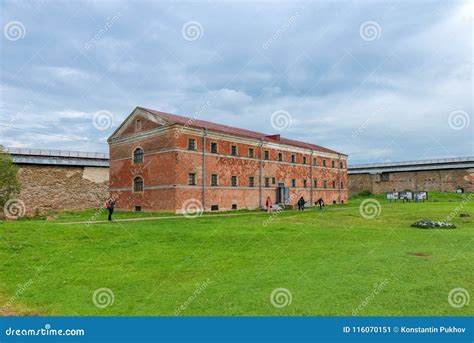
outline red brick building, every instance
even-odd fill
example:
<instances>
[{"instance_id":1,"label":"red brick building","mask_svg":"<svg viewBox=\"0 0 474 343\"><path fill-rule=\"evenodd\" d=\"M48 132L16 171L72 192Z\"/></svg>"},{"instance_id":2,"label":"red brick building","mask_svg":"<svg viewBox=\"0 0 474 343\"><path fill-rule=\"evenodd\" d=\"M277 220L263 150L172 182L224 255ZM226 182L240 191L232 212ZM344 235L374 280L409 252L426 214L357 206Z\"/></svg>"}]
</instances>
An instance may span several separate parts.
<instances>
[{"instance_id":1,"label":"red brick building","mask_svg":"<svg viewBox=\"0 0 474 343\"><path fill-rule=\"evenodd\" d=\"M322 196L327 204L347 202L347 155L316 145L283 138L278 135L270 135L137 107L109 138L110 156L110 194L118 199L117 208L140 211L173 211L180 212L191 203L202 204L204 210L256 209L263 206L268 195L274 203L288 201L293 205L301 195L311 205Z\"/></svg>"}]
</instances>

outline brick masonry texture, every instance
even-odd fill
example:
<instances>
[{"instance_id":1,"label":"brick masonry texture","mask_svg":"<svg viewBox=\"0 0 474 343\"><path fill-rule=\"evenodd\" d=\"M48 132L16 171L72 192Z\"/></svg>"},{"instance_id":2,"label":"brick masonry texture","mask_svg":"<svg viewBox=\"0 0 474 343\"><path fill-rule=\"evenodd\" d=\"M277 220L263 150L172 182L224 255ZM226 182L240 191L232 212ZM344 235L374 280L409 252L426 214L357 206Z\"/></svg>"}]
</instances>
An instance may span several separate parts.
<instances>
[{"instance_id":1,"label":"brick masonry texture","mask_svg":"<svg viewBox=\"0 0 474 343\"><path fill-rule=\"evenodd\" d=\"M268 195L276 203L278 183L283 183L290 188L290 196L293 205L301 195L309 202L314 202L321 197L328 203L339 203L348 201L346 161L347 156L322 148L318 151L281 144L277 141L267 142L205 130L185 125L164 121L158 115L137 109L109 139L110 149L110 185L111 195L118 198L117 208L131 210L137 206L146 211L180 211L188 199L195 199L204 204L205 210L210 210L212 205L218 205L220 210L228 210L235 206L239 209L245 208L254 209L264 204ZM137 177L143 178L145 189L141 192L133 192L133 180ZM138 148L143 149L144 154L143 163L133 163L133 151ZM213 174L217 175L218 181L217 186L211 186L211 179ZM193 139L196 147L192 150L188 150L189 139ZM195 184L189 185L189 174L195 174ZM237 146L237 156L231 156L232 145ZM231 186L232 175L237 177L237 186ZM211 143L217 144L217 154L211 151ZM250 177L254 177L254 187L249 184ZM269 179L269 185L265 188L265 178ZM268 160L264 160L266 151L268 151ZM284 161L278 161L280 152ZM293 178L297 185L291 186ZM249 153L249 149L253 149L253 156ZM260 192L260 171L262 187ZM291 162L294 154L295 163Z\"/></svg>"},{"instance_id":2,"label":"brick masonry texture","mask_svg":"<svg viewBox=\"0 0 474 343\"><path fill-rule=\"evenodd\" d=\"M21 184L21 191L18 198L24 202L26 210L26 215L46 214L48 211L65 210L76 210L92 208L98 208L103 206L108 196L108 168L90 167L34 165L19 165L18 177Z\"/></svg>"},{"instance_id":3,"label":"brick masonry texture","mask_svg":"<svg viewBox=\"0 0 474 343\"><path fill-rule=\"evenodd\" d=\"M463 187L465 192L474 192L474 169L453 169L451 170L421 171L411 172L396 172L388 173L388 180L383 180L379 174L352 174L348 175L350 195L358 194L366 189L375 194L389 192L394 190L399 191L407 190L418 191L430 191L455 192L458 187Z\"/></svg>"}]
</instances>

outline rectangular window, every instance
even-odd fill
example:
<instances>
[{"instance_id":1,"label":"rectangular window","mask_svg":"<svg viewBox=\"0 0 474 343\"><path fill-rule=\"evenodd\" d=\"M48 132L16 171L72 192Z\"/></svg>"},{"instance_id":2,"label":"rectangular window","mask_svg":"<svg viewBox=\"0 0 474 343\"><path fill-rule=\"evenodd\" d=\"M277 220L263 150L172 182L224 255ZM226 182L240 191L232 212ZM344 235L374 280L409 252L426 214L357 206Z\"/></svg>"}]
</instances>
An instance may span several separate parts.
<instances>
[{"instance_id":1,"label":"rectangular window","mask_svg":"<svg viewBox=\"0 0 474 343\"><path fill-rule=\"evenodd\" d=\"M272 183L273 185L276 184L276 178L274 177L272 177Z\"/></svg>"},{"instance_id":2,"label":"rectangular window","mask_svg":"<svg viewBox=\"0 0 474 343\"><path fill-rule=\"evenodd\" d=\"M266 177L265 180L265 187L268 187L266 188L270 187L270 178Z\"/></svg>"},{"instance_id":3,"label":"rectangular window","mask_svg":"<svg viewBox=\"0 0 474 343\"><path fill-rule=\"evenodd\" d=\"M296 187L296 180L294 179L291 180L292 186L292 187Z\"/></svg>"},{"instance_id":4,"label":"rectangular window","mask_svg":"<svg viewBox=\"0 0 474 343\"><path fill-rule=\"evenodd\" d=\"M293 153L291 156L291 161L292 163L296 163L296 157Z\"/></svg>"},{"instance_id":5,"label":"rectangular window","mask_svg":"<svg viewBox=\"0 0 474 343\"><path fill-rule=\"evenodd\" d=\"M254 150L253 148L249 148L248 151L248 157L253 158L254 156Z\"/></svg>"},{"instance_id":6,"label":"rectangular window","mask_svg":"<svg viewBox=\"0 0 474 343\"><path fill-rule=\"evenodd\" d=\"M135 123L135 130L136 132L141 131L142 127L142 123L140 119L137 119Z\"/></svg>"},{"instance_id":7,"label":"rectangular window","mask_svg":"<svg viewBox=\"0 0 474 343\"><path fill-rule=\"evenodd\" d=\"M340 169L343 169L344 166L343 162L340 162L339 165Z\"/></svg>"},{"instance_id":8,"label":"rectangular window","mask_svg":"<svg viewBox=\"0 0 474 343\"><path fill-rule=\"evenodd\" d=\"M269 160L270 156L269 158L270 155L268 150L265 150L264 153L264 158L265 160Z\"/></svg>"},{"instance_id":9,"label":"rectangular window","mask_svg":"<svg viewBox=\"0 0 474 343\"><path fill-rule=\"evenodd\" d=\"M188 150L196 150L196 143L195 139L188 139Z\"/></svg>"},{"instance_id":10,"label":"rectangular window","mask_svg":"<svg viewBox=\"0 0 474 343\"><path fill-rule=\"evenodd\" d=\"M232 204L231 207L232 210L237 210L237 204Z\"/></svg>"},{"instance_id":11,"label":"rectangular window","mask_svg":"<svg viewBox=\"0 0 474 343\"><path fill-rule=\"evenodd\" d=\"M211 177L211 186L218 186L218 178L217 174L212 174Z\"/></svg>"},{"instance_id":12,"label":"rectangular window","mask_svg":"<svg viewBox=\"0 0 474 343\"><path fill-rule=\"evenodd\" d=\"M323 159L323 166L326 167L326 161L327 160Z\"/></svg>"},{"instance_id":13,"label":"rectangular window","mask_svg":"<svg viewBox=\"0 0 474 343\"><path fill-rule=\"evenodd\" d=\"M237 187L237 176L231 176L231 186L233 187Z\"/></svg>"},{"instance_id":14,"label":"rectangular window","mask_svg":"<svg viewBox=\"0 0 474 343\"><path fill-rule=\"evenodd\" d=\"M317 164L317 158L313 158L313 166L316 166Z\"/></svg>"},{"instance_id":15,"label":"rectangular window","mask_svg":"<svg viewBox=\"0 0 474 343\"><path fill-rule=\"evenodd\" d=\"M218 148L217 143L213 142L211 142L211 153L217 154L218 152Z\"/></svg>"},{"instance_id":16,"label":"rectangular window","mask_svg":"<svg viewBox=\"0 0 474 343\"><path fill-rule=\"evenodd\" d=\"M237 146L233 145L231 147L231 155L233 156L237 156Z\"/></svg>"},{"instance_id":17,"label":"rectangular window","mask_svg":"<svg viewBox=\"0 0 474 343\"><path fill-rule=\"evenodd\" d=\"M194 173L189 173L188 176L188 184L191 185L196 185L196 174Z\"/></svg>"},{"instance_id":18,"label":"rectangular window","mask_svg":"<svg viewBox=\"0 0 474 343\"><path fill-rule=\"evenodd\" d=\"M335 161L333 161L335 160L331 161L331 167L334 168L335 168Z\"/></svg>"},{"instance_id":19,"label":"rectangular window","mask_svg":"<svg viewBox=\"0 0 474 343\"><path fill-rule=\"evenodd\" d=\"M344 189L344 184L342 181L340 184L340 188L343 189Z\"/></svg>"},{"instance_id":20,"label":"rectangular window","mask_svg":"<svg viewBox=\"0 0 474 343\"><path fill-rule=\"evenodd\" d=\"M254 181L254 177L249 177L249 187L254 187L255 185Z\"/></svg>"},{"instance_id":21,"label":"rectangular window","mask_svg":"<svg viewBox=\"0 0 474 343\"><path fill-rule=\"evenodd\" d=\"M278 161L283 161L283 155L280 151L280 153L278 153Z\"/></svg>"},{"instance_id":22,"label":"rectangular window","mask_svg":"<svg viewBox=\"0 0 474 343\"><path fill-rule=\"evenodd\" d=\"M303 158L303 164L306 164L307 163L307 159L305 155Z\"/></svg>"},{"instance_id":23,"label":"rectangular window","mask_svg":"<svg viewBox=\"0 0 474 343\"><path fill-rule=\"evenodd\" d=\"M334 180L332 183L333 188L335 189L336 187L336 183Z\"/></svg>"},{"instance_id":24,"label":"rectangular window","mask_svg":"<svg viewBox=\"0 0 474 343\"><path fill-rule=\"evenodd\" d=\"M219 206L217 205L211 205L211 211L218 211L219 210Z\"/></svg>"},{"instance_id":25,"label":"rectangular window","mask_svg":"<svg viewBox=\"0 0 474 343\"><path fill-rule=\"evenodd\" d=\"M142 207L140 206L134 206L135 212L141 212L142 211Z\"/></svg>"},{"instance_id":26,"label":"rectangular window","mask_svg":"<svg viewBox=\"0 0 474 343\"><path fill-rule=\"evenodd\" d=\"M323 184L323 188L325 188L326 190L327 186L327 181L324 181Z\"/></svg>"},{"instance_id":27,"label":"rectangular window","mask_svg":"<svg viewBox=\"0 0 474 343\"><path fill-rule=\"evenodd\" d=\"M307 188L307 180L305 180L307 179L303 180L303 187L306 188Z\"/></svg>"},{"instance_id":28,"label":"rectangular window","mask_svg":"<svg viewBox=\"0 0 474 343\"><path fill-rule=\"evenodd\" d=\"M313 182L313 187L316 188L317 188L317 182L316 178Z\"/></svg>"}]
</instances>

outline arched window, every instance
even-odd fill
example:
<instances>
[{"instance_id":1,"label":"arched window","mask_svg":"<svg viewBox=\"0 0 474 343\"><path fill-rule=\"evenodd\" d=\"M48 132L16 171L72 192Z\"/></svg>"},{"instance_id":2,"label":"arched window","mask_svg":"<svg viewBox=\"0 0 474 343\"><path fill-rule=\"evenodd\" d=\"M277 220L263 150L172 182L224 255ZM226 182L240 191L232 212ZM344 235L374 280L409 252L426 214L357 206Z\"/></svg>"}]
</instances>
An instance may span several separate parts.
<instances>
[{"instance_id":1,"label":"arched window","mask_svg":"<svg viewBox=\"0 0 474 343\"><path fill-rule=\"evenodd\" d=\"M133 191L136 192L141 192L143 191L144 181L143 183L143 178L138 176L134 178L133 183Z\"/></svg>"},{"instance_id":2,"label":"arched window","mask_svg":"<svg viewBox=\"0 0 474 343\"><path fill-rule=\"evenodd\" d=\"M134 151L133 156L133 160L135 164L142 163L143 163L143 149L141 148L136 148Z\"/></svg>"}]
</instances>

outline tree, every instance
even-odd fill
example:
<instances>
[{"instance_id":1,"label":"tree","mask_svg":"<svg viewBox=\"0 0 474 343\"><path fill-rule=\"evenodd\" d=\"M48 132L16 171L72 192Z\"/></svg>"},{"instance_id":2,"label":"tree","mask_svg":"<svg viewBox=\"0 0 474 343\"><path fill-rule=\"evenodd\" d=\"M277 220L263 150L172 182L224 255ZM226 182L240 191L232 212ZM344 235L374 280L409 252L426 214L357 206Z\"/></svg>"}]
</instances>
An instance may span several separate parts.
<instances>
[{"instance_id":1,"label":"tree","mask_svg":"<svg viewBox=\"0 0 474 343\"><path fill-rule=\"evenodd\" d=\"M13 163L12 157L5 151L4 147L0 145L0 216L4 215L3 210L4 206L7 202L7 201L20 192L20 184L17 178L18 169Z\"/></svg>"}]
</instances>

